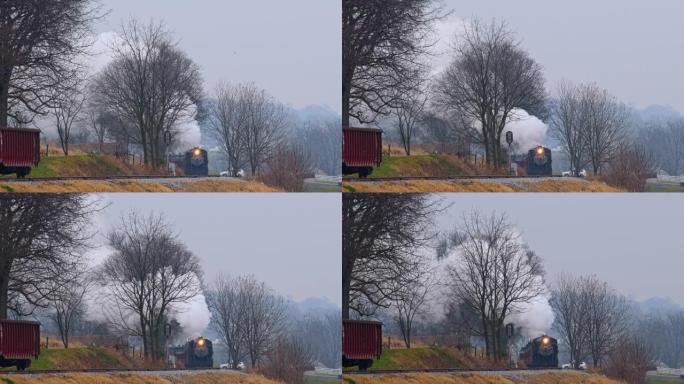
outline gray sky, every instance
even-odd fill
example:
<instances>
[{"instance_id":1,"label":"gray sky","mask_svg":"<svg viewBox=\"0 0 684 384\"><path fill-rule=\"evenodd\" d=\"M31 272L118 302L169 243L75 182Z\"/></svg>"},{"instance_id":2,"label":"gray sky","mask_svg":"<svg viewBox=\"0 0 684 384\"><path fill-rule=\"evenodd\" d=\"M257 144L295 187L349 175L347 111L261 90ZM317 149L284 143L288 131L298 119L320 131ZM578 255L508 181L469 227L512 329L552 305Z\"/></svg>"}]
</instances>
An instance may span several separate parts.
<instances>
[{"instance_id":1,"label":"gray sky","mask_svg":"<svg viewBox=\"0 0 684 384\"><path fill-rule=\"evenodd\" d=\"M448 25L440 28L441 35L451 37L456 28L462 28L462 20L477 17L484 21L505 20L523 42L523 47L544 67L549 89L554 89L559 80L566 79L574 82L592 81L607 89L623 101L637 107L643 107L654 104L668 105L684 113L684 78L681 73L684 66L684 25L681 20L684 10L684 2L677 0L600 0L555 1L539 0L444 0L446 8L453 9L453 16Z\"/></svg>"},{"instance_id":2,"label":"gray sky","mask_svg":"<svg viewBox=\"0 0 684 384\"><path fill-rule=\"evenodd\" d=\"M266 89L279 100L296 108L308 105L326 104L339 113L341 108L341 0L261 0L239 1L205 0L182 1L178 0L101 0L103 9L112 11L95 29L106 40L107 33L119 30L122 23L133 17L142 21L163 20L180 41L180 46L201 66L206 89L211 90L220 79L235 82L254 82Z\"/></svg>"},{"instance_id":3,"label":"gray sky","mask_svg":"<svg viewBox=\"0 0 684 384\"><path fill-rule=\"evenodd\" d=\"M296 301L308 298L326 298L334 304L341 305L341 200L338 194L156 194L149 193L130 194L100 194L102 202L110 206L95 219L95 227L104 234L108 232L112 225L120 223L120 216L133 210L140 214L162 213L180 234L181 240L200 258L206 278L211 280L221 273L236 275L252 274L281 294ZM100 261L109 251L105 248L99 248L92 253L95 262ZM95 241L101 243L105 240L100 235Z\"/></svg>"},{"instance_id":4,"label":"gray sky","mask_svg":"<svg viewBox=\"0 0 684 384\"><path fill-rule=\"evenodd\" d=\"M523 238L544 261L548 280L552 281L562 272L569 272L576 275L593 273L627 296L640 300L655 297L667 297L684 306L684 282L681 277L684 270L684 243L682 235L682 221L684 217L684 195L674 194L482 194L449 194L441 195L445 203L453 205L438 220L439 226L445 230L450 229L461 220L463 213L476 209L489 214L494 210L499 213L505 212L522 234Z\"/></svg>"}]
</instances>

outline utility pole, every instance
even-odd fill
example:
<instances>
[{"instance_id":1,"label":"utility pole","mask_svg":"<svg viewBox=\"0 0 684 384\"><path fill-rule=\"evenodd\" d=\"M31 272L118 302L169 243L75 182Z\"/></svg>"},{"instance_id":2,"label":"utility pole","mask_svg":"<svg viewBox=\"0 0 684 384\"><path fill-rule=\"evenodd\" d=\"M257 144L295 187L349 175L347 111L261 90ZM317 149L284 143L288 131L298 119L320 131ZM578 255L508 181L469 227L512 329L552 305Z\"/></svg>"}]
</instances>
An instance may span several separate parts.
<instances>
[{"instance_id":1,"label":"utility pole","mask_svg":"<svg viewBox=\"0 0 684 384\"><path fill-rule=\"evenodd\" d=\"M167 175L171 175L171 169L169 159L170 158L169 147L171 143L171 132L167 129L166 129L163 134L164 142L165 146L166 162L166 173Z\"/></svg>"},{"instance_id":2,"label":"utility pole","mask_svg":"<svg viewBox=\"0 0 684 384\"><path fill-rule=\"evenodd\" d=\"M510 176L514 176L516 175L512 164L512 153L511 146L513 142L513 132L511 131L507 131L506 134L506 141L508 145L508 156L509 174Z\"/></svg>"}]
</instances>

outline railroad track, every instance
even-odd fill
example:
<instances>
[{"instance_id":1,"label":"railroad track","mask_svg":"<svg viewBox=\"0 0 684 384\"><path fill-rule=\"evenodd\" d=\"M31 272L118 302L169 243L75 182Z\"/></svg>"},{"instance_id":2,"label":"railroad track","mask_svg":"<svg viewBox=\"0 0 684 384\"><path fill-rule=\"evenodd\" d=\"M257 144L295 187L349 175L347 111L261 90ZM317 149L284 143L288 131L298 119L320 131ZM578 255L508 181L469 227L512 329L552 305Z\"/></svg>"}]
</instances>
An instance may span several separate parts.
<instances>
[{"instance_id":1,"label":"railroad track","mask_svg":"<svg viewBox=\"0 0 684 384\"><path fill-rule=\"evenodd\" d=\"M528 372L553 371L561 370L558 368L547 367L545 368L481 368L477 369L455 368L441 368L431 369L427 368L405 369L381 369L362 371L349 371L343 372L343 375L371 375L394 374L423 373L484 373L499 372L512 373L517 372L521 373Z\"/></svg>"},{"instance_id":2,"label":"railroad track","mask_svg":"<svg viewBox=\"0 0 684 384\"><path fill-rule=\"evenodd\" d=\"M407 181L434 180L438 181L461 180L498 179L509 179L513 180L518 179L537 179L552 178L581 179L581 177L564 177L559 175L541 176L542 175L522 176L496 175L471 175L467 176L409 176L387 177L363 178L344 178L342 182L376 182L399 181Z\"/></svg>"},{"instance_id":3,"label":"railroad track","mask_svg":"<svg viewBox=\"0 0 684 384\"><path fill-rule=\"evenodd\" d=\"M176 372L201 371L229 371L240 372L240 371L216 368L107 368L97 368L95 369L51 369L29 370L20 371L16 370L8 371L0 371L0 376L7 375L29 375L52 374L79 373L119 373L142 372L163 372L167 373Z\"/></svg>"},{"instance_id":4,"label":"railroad track","mask_svg":"<svg viewBox=\"0 0 684 384\"><path fill-rule=\"evenodd\" d=\"M0 178L0 183L15 182L39 182L62 181L109 181L124 180L147 179L170 179L168 180L176 179L180 180L187 179L216 178L222 178L222 176L215 175L201 176L180 176L158 175L131 175L129 176L75 176L53 177L37 177L15 178Z\"/></svg>"}]
</instances>

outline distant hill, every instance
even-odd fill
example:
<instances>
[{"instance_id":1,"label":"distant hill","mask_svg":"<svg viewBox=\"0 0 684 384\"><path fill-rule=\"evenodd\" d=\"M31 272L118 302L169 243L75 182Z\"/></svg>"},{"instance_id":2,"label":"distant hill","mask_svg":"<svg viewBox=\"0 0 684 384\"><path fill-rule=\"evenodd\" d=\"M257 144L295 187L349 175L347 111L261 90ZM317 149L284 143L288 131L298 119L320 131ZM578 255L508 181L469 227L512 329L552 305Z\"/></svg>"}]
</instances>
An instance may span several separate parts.
<instances>
[{"instance_id":1,"label":"distant hill","mask_svg":"<svg viewBox=\"0 0 684 384\"><path fill-rule=\"evenodd\" d=\"M682 306L676 303L670 298L658 297L654 297L641 301L634 301L633 304L643 315L650 314L654 315L657 314L662 314L682 310L684 309Z\"/></svg>"}]
</instances>

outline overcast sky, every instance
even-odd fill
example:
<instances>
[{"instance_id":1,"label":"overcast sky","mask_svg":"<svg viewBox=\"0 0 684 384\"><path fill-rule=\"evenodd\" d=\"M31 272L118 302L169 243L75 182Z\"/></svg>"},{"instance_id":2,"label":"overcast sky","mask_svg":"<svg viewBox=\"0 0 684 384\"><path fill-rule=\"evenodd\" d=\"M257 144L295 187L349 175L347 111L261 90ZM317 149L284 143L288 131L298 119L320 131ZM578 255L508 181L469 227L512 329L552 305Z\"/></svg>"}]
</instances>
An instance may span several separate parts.
<instances>
[{"instance_id":1,"label":"overcast sky","mask_svg":"<svg viewBox=\"0 0 684 384\"><path fill-rule=\"evenodd\" d=\"M684 242L682 234L682 221L684 217L684 194L493 194L483 193L479 194L441 194L444 203L452 206L437 220L441 229L448 230L461 220L463 213L476 209L489 214L493 211L506 213L522 234L523 238L543 260L549 281L553 281L561 272L569 272L576 275L593 273L627 296L640 300L655 297L667 297L684 306Z\"/></svg>"},{"instance_id":2,"label":"overcast sky","mask_svg":"<svg viewBox=\"0 0 684 384\"><path fill-rule=\"evenodd\" d=\"M119 30L122 23L133 17L142 21L163 20L180 41L180 45L201 67L206 89L211 90L220 79L235 82L254 82L266 89L279 100L296 108L312 105L327 105L337 112L341 112L341 0L261 0L239 1L207 0L100 0L104 10L112 11L95 27L101 38L107 42L111 33Z\"/></svg>"},{"instance_id":3,"label":"overcast sky","mask_svg":"<svg viewBox=\"0 0 684 384\"><path fill-rule=\"evenodd\" d=\"M682 74L684 67L684 25L681 20L684 13L684 2L680 0L600 0L553 1L543 0L444 0L445 7L454 11L450 20L439 28L440 34L449 40L456 30L462 30L463 20L477 17L485 21L505 20L522 41L524 48L544 67L549 89L554 89L561 78L575 82L594 81L627 103L637 107L643 107L654 104L668 105L684 113L684 78Z\"/></svg>"},{"instance_id":4,"label":"overcast sky","mask_svg":"<svg viewBox=\"0 0 684 384\"><path fill-rule=\"evenodd\" d=\"M338 194L122 194L100 194L101 202L109 206L94 220L96 229L103 234L120 222L120 216L133 210L139 214L162 213L179 233L182 241L200 258L206 278L211 281L221 272L233 276L252 274L279 293L296 301L308 298L325 298L334 304L341 305L341 200ZM92 252L93 261L97 263L110 252L105 248L100 248ZM95 243L104 243L104 236L98 236Z\"/></svg>"}]
</instances>

